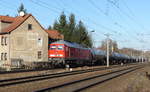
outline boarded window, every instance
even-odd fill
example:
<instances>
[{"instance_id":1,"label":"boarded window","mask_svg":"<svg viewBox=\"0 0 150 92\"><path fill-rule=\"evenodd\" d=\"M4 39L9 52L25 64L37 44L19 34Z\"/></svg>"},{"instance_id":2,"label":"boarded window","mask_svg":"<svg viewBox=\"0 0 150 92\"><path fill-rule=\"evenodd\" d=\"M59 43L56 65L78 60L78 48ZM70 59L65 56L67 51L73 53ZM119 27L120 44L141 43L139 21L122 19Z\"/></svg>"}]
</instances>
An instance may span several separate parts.
<instances>
[{"instance_id":1,"label":"boarded window","mask_svg":"<svg viewBox=\"0 0 150 92\"><path fill-rule=\"evenodd\" d=\"M38 59L41 59L42 57L42 51L38 51Z\"/></svg>"}]
</instances>

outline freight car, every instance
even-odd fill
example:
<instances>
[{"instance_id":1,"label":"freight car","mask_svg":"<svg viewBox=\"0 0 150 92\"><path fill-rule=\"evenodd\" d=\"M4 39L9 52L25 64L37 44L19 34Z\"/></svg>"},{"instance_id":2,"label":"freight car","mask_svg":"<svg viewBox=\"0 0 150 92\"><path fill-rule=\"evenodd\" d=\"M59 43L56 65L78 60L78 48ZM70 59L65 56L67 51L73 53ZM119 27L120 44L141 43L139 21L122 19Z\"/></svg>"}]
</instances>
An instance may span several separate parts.
<instances>
[{"instance_id":1,"label":"freight car","mask_svg":"<svg viewBox=\"0 0 150 92\"><path fill-rule=\"evenodd\" d=\"M106 63L106 52L105 51L93 48L91 48L92 59L92 63L95 65L105 65Z\"/></svg>"}]
</instances>

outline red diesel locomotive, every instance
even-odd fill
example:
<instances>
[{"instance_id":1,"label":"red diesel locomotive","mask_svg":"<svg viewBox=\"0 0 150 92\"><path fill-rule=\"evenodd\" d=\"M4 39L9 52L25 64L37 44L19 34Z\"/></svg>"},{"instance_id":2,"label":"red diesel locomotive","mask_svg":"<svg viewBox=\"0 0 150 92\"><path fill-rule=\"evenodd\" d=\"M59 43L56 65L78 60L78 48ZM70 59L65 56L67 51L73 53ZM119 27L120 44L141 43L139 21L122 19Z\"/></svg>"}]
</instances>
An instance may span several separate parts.
<instances>
[{"instance_id":1,"label":"red diesel locomotive","mask_svg":"<svg viewBox=\"0 0 150 92\"><path fill-rule=\"evenodd\" d=\"M49 56L49 62L50 60L51 64L55 66L58 65L60 66L68 64L71 65L84 65L91 64L92 62L92 56L91 52L89 48L86 48L78 44L69 42L63 40L59 40L59 41L54 42L49 45L49 53L48 58Z\"/></svg>"}]
</instances>

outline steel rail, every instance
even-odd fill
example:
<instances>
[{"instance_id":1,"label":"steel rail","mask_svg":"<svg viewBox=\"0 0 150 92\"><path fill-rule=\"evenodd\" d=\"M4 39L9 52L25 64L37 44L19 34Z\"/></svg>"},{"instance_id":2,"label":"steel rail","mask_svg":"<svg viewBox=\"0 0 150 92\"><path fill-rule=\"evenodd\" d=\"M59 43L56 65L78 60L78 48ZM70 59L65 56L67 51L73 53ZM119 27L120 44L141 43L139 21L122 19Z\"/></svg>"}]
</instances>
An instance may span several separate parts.
<instances>
[{"instance_id":1,"label":"steel rail","mask_svg":"<svg viewBox=\"0 0 150 92\"><path fill-rule=\"evenodd\" d=\"M73 75L87 73L89 72L100 71L108 69L118 68L119 67L123 67L121 66L114 66L107 68L108 67L97 68L91 69L81 70L68 72L64 72L51 74L38 75L32 76L22 77L18 78L14 78L8 79L0 80L0 87L8 86L13 85L25 83L35 81L39 81L48 79L60 77Z\"/></svg>"},{"instance_id":2,"label":"steel rail","mask_svg":"<svg viewBox=\"0 0 150 92\"><path fill-rule=\"evenodd\" d=\"M42 89L34 91L37 92L42 92L49 91L47 92L51 91L50 92L52 91L57 92L57 90L61 90L61 92L76 92L81 91L93 86L100 84L104 82L115 78L128 73L134 71L138 69L143 68L143 66L139 65L141 66L135 66L123 69L113 71L108 73L96 75L96 76L89 77L82 79L69 82L67 82L63 84L61 84L47 88ZM93 81L99 78L103 78L101 77L105 78L97 81ZM111 76L109 77L107 79L107 76ZM69 91L65 89L70 89ZM81 85L80 87L77 85ZM86 85L81 84L83 83ZM91 82L86 82L89 81Z\"/></svg>"}]
</instances>

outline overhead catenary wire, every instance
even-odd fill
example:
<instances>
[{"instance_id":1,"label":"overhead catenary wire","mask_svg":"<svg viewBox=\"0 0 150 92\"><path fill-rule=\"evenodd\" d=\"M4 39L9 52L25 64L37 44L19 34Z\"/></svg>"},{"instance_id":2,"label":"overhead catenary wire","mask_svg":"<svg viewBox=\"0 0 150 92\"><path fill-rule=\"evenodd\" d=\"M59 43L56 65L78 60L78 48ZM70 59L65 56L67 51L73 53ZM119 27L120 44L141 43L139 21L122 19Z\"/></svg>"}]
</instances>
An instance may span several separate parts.
<instances>
[{"instance_id":1,"label":"overhead catenary wire","mask_svg":"<svg viewBox=\"0 0 150 92\"><path fill-rule=\"evenodd\" d=\"M110 30L112 29L109 29L103 26L100 27L103 27L105 29ZM95 25L100 25L98 24L94 22ZM43 3L47 5L49 4L45 3ZM115 33L117 32L113 30ZM62 4L64 4L63 2ZM65 4L65 6L66 6L66 5ZM58 8L57 7L57 9L58 9ZM89 19L89 18L88 17L88 19ZM91 21L92 21L92 20L91 19Z\"/></svg>"},{"instance_id":2,"label":"overhead catenary wire","mask_svg":"<svg viewBox=\"0 0 150 92\"><path fill-rule=\"evenodd\" d=\"M51 10L55 12L52 12L58 14L56 13L61 13L55 9L51 7L51 8L47 6L40 3L38 2L40 1L37 2L33 0L30 0L31 2L40 6Z\"/></svg>"},{"instance_id":3,"label":"overhead catenary wire","mask_svg":"<svg viewBox=\"0 0 150 92\"><path fill-rule=\"evenodd\" d=\"M51 11L52 12L56 14L60 13L60 8L58 8L57 7L55 8L55 6L50 7L50 5L48 6L48 5L46 5L45 4L38 1L36 3L39 3L37 5L47 8L47 9L53 10ZM94 21L93 21L93 19L90 19L90 18L83 18L84 21L87 21L87 19L88 19L88 21L90 21L93 25L99 26L99 23ZM112 29L106 26L101 26L102 29L108 30L108 32L110 32L111 34L112 30L114 31L115 34L116 30L113 29L111 30ZM122 25L120 25L119 23L118 24L116 23L118 26L120 26L121 29ZM91 29L93 29L93 27L92 26L88 25L88 28L90 26ZM104 32L100 31L102 33L104 34ZM38 12L36 12L36 15ZM48 2L47 4L49 4ZM66 10L68 12L68 10ZM69 13L71 12L69 11ZM80 18L82 17L80 16ZM33 0L30 1L33 1ZM62 4L63 7L63 4ZM34 1L35 1L35 0ZM63 3L64 3L64 2ZM105 12L104 12L105 13Z\"/></svg>"},{"instance_id":4,"label":"overhead catenary wire","mask_svg":"<svg viewBox=\"0 0 150 92\"><path fill-rule=\"evenodd\" d=\"M128 6L124 0L122 0L122 2L128 10L129 11L131 16L140 27L141 25L141 28L147 30L142 23L138 21L139 17L138 19L136 15L135 17L135 15L129 6Z\"/></svg>"},{"instance_id":5,"label":"overhead catenary wire","mask_svg":"<svg viewBox=\"0 0 150 92\"><path fill-rule=\"evenodd\" d=\"M115 25L116 25L121 28L123 28L124 31L126 29L121 25L119 23L115 22L114 21L114 20L107 15L103 10L94 3L94 1L90 0L88 0L91 5L96 8L99 12L99 13L103 14L108 17L109 17L110 20L114 22ZM130 35L130 34L129 33L129 35ZM135 38L136 38L136 37L135 36Z\"/></svg>"},{"instance_id":6,"label":"overhead catenary wire","mask_svg":"<svg viewBox=\"0 0 150 92\"><path fill-rule=\"evenodd\" d=\"M137 22L137 18L130 8L128 6L124 0L122 0L123 3L130 13L130 15L134 18L135 22L139 23L137 24L141 26L141 28L145 29L143 30L147 30L144 26L144 25L138 21ZM145 42L143 39L143 37L140 39L143 40ZM143 45L142 47L144 47Z\"/></svg>"},{"instance_id":7,"label":"overhead catenary wire","mask_svg":"<svg viewBox=\"0 0 150 92\"><path fill-rule=\"evenodd\" d=\"M111 30L112 31L115 32L115 33L118 32L101 24L97 23L92 20L90 18L88 18L88 21L92 22L94 25L98 26L106 30L109 30L109 31ZM38 0L38 4L34 2L33 3L37 4L37 5L41 6L42 8L43 6L47 6L45 8L48 8L49 9L48 7L50 6L42 1ZM86 19L80 16L77 16L85 21L86 21ZM67 13L73 13L66 10ZM57 9L61 10L58 7ZM33 1L33 0L30 0ZM42 2L42 4L41 3ZM40 3L40 4L39 3ZM41 5L42 5L42 6ZM104 34L104 33L103 33Z\"/></svg>"},{"instance_id":8,"label":"overhead catenary wire","mask_svg":"<svg viewBox=\"0 0 150 92\"><path fill-rule=\"evenodd\" d=\"M103 26L100 27L103 27L104 29L111 30ZM93 23L96 24L97 26L97 23ZM98 25L99 25L99 24L98 23Z\"/></svg>"},{"instance_id":9,"label":"overhead catenary wire","mask_svg":"<svg viewBox=\"0 0 150 92\"><path fill-rule=\"evenodd\" d=\"M136 21L138 19L129 7L124 0L122 0L123 3L130 13L133 18L135 18ZM144 27L145 26L138 21L137 22L140 26L141 25L142 28L146 30L148 30ZM148 34L143 34L145 35L137 33L138 36L143 35L144 36ZM141 40L143 40L143 37L141 37ZM139 41L140 41L140 40L139 39Z\"/></svg>"},{"instance_id":10,"label":"overhead catenary wire","mask_svg":"<svg viewBox=\"0 0 150 92\"><path fill-rule=\"evenodd\" d=\"M136 19L135 19L130 15L123 10L111 0L107 0L107 1L117 8L120 12L127 16L133 23L134 21L134 24L137 24L142 30L143 28L143 27L140 23L139 25L139 21L138 23Z\"/></svg>"},{"instance_id":11,"label":"overhead catenary wire","mask_svg":"<svg viewBox=\"0 0 150 92\"><path fill-rule=\"evenodd\" d=\"M143 26L139 24L136 20L124 11L117 5L115 5L117 4L112 1L114 0L106 0L118 9L118 10L128 18L131 20L129 21L135 22L133 23L137 25L141 27L140 28L144 30ZM137 38L135 39L139 41L140 39L138 37L134 37ZM142 39L142 38L141 37L141 39Z\"/></svg>"}]
</instances>

